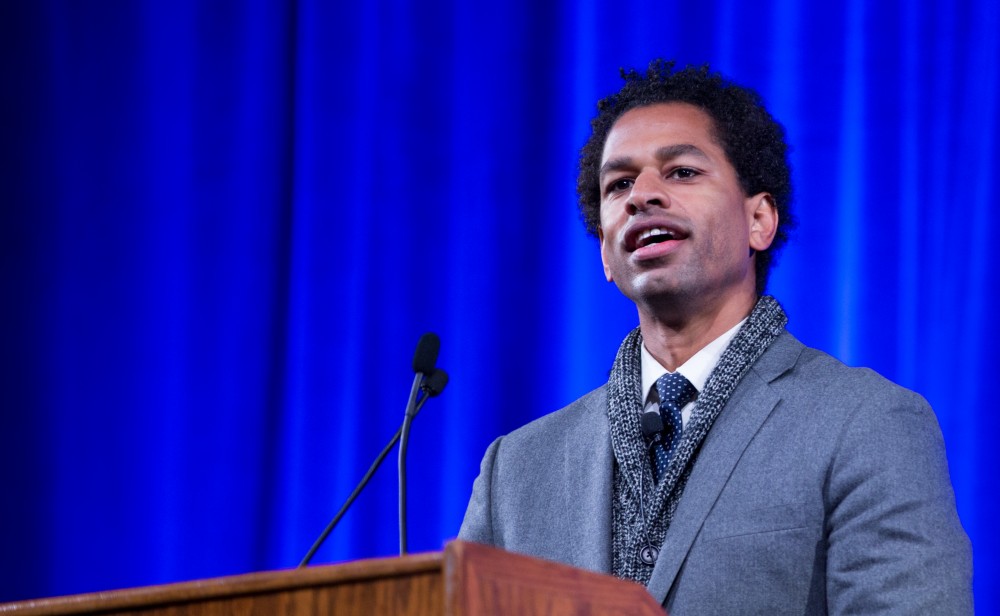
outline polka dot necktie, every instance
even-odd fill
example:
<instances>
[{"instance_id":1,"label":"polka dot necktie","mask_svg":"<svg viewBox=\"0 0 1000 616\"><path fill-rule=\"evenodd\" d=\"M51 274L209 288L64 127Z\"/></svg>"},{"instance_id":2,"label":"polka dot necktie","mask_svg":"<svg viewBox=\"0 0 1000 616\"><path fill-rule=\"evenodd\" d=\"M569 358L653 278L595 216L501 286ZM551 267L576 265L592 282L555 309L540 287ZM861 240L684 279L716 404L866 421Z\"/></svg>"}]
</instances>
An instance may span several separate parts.
<instances>
[{"instance_id":1,"label":"polka dot necktie","mask_svg":"<svg viewBox=\"0 0 1000 616\"><path fill-rule=\"evenodd\" d=\"M697 397L698 393L695 387L680 373L666 373L655 382L660 401L659 406L664 425L663 437L651 447L651 453L653 464L654 478L658 481L665 471L669 462L670 458L680 439L683 426L681 414L681 409Z\"/></svg>"}]
</instances>

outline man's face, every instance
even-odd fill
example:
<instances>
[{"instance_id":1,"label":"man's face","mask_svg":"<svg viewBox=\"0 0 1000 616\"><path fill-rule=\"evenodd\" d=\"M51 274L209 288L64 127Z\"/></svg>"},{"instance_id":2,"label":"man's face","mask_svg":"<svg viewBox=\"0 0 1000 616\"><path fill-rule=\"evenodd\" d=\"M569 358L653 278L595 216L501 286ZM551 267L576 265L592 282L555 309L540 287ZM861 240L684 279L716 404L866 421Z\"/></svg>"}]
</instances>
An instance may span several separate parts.
<instances>
[{"instance_id":1,"label":"man's face","mask_svg":"<svg viewBox=\"0 0 1000 616\"><path fill-rule=\"evenodd\" d=\"M623 114L611 129L604 146L600 176L601 198L601 225L599 232L602 259L607 279L615 282L624 295L633 300L641 309L661 303L750 301L756 295L754 267L751 250L764 250L771 244L777 224L777 214L767 193L745 197L732 165L713 136L713 121L704 111L685 103L664 103L634 109Z\"/></svg>"}]
</instances>

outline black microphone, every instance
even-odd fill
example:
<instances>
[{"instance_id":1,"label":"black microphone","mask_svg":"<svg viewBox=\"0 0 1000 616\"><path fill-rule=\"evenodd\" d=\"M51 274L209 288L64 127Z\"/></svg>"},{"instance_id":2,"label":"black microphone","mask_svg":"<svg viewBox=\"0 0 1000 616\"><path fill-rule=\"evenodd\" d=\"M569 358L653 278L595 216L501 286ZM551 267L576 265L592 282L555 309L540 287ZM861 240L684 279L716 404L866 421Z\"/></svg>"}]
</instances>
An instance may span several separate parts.
<instances>
[{"instance_id":1,"label":"black microphone","mask_svg":"<svg viewBox=\"0 0 1000 616\"><path fill-rule=\"evenodd\" d=\"M646 439L651 439L654 443L662 440L662 432L664 429L664 424L660 414L655 408L642 413L640 421L641 429L643 434Z\"/></svg>"},{"instance_id":2,"label":"black microphone","mask_svg":"<svg viewBox=\"0 0 1000 616\"><path fill-rule=\"evenodd\" d=\"M449 376L443 369L435 369L425 381L422 389L427 396L421 402L421 406L427 397L433 397L439 395L448 384ZM415 410L414 415L417 415Z\"/></svg>"},{"instance_id":3,"label":"black microphone","mask_svg":"<svg viewBox=\"0 0 1000 616\"><path fill-rule=\"evenodd\" d=\"M413 360L413 368L415 373L420 373L426 375L430 374L434 370L440 347L440 339L436 334L429 332L422 335L418 343Z\"/></svg>"},{"instance_id":4,"label":"black microphone","mask_svg":"<svg viewBox=\"0 0 1000 616\"><path fill-rule=\"evenodd\" d=\"M434 369L440 347L440 338L435 334L429 332L420 337L413 361L415 375L410 397L407 404L401 429L400 445L398 454L399 516L400 555L405 555L407 551L406 498L406 466L405 459L408 446L410 429L413 418L417 394L427 374L431 374ZM448 376L445 376L445 384Z\"/></svg>"}]
</instances>

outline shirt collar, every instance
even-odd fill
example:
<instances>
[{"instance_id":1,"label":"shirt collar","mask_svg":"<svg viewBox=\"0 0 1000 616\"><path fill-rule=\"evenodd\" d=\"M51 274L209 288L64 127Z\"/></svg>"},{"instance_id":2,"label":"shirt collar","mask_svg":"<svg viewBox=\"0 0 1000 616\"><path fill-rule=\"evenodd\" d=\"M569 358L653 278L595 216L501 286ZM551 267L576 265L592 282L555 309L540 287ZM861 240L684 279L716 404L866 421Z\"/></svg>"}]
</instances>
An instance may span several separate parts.
<instances>
[{"instance_id":1,"label":"shirt collar","mask_svg":"<svg viewBox=\"0 0 1000 616\"><path fill-rule=\"evenodd\" d=\"M703 390L710 374L717 364L729 343L747 319L743 318L740 322L708 344L675 370L688 379L699 393ZM648 351L643 343L641 350L642 391L646 393L647 402L655 391L655 383L660 377L668 372Z\"/></svg>"}]
</instances>

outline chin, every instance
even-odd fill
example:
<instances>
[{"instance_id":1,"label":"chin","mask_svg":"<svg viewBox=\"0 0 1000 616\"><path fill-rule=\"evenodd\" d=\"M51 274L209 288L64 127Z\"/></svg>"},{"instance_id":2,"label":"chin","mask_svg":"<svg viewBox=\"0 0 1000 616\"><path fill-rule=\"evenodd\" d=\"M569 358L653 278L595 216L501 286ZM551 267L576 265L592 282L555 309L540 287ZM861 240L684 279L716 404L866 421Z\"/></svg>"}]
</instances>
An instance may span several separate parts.
<instances>
[{"instance_id":1,"label":"chin","mask_svg":"<svg viewBox=\"0 0 1000 616\"><path fill-rule=\"evenodd\" d=\"M661 281L652 282L648 284L634 285L628 289L619 288L623 294L639 306L667 306L674 305L680 302L690 302L692 298L697 297L697 291L683 285Z\"/></svg>"}]
</instances>

